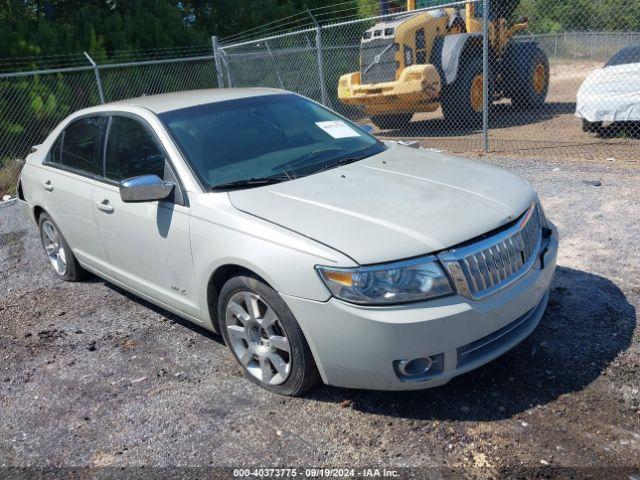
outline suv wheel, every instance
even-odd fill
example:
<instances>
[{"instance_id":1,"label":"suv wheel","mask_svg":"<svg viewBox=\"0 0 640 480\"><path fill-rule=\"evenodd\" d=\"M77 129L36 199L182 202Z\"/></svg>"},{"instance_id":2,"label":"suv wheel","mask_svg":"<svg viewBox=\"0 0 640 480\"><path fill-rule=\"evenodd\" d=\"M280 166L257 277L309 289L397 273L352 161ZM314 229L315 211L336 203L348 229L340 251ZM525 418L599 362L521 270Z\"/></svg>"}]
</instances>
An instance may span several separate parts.
<instances>
[{"instance_id":1,"label":"suv wheel","mask_svg":"<svg viewBox=\"0 0 640 480\"><path fill-rule=\"evenodd\" d=\"M227 345L248 378L262 387L280 394L294 396L300 395L308 391L318 383L319 375L309 347L299 326L292 313L276 291L256 278L244 276L239 276L231 279L224 285L220 293L218 308L219 327Z\"/></svg>"},{"instance_id":2,"label":"suv wheel","mask_svg":"<svg viewBox=\"0 0 640 480\"><path fill-rule=\"evenodd\" d=\"M583 132L592 133L597 133L601 131L603 123L601 122L591 122L585 119L582 119L582 130Z\"/></svg>"}]
</instances>

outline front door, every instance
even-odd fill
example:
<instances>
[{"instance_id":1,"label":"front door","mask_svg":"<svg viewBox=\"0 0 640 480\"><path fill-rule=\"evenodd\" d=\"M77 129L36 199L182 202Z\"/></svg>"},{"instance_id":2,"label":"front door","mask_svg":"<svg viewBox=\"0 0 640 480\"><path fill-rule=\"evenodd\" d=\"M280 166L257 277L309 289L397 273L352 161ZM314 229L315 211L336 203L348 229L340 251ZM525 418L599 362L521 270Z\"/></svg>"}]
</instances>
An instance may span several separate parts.
<instances>
[{"instance_id":1,"label":"front door","mask_svg":"<svg viewBox=\"0 0 640 480\"><path fill-rule=\"evenodd\" d=\"M113 277L131 288L164 304L196 318L201 318L196 299L196 288L189 233L190 212L164 150L150 128L143 120L130 116L113 116L108 127L105 155L105 176L107 180L95 188L93 200L98 218L98 225L111 267ZM154 174L168 181L177 182L173 196L168 200L134 203L122 202L117 184L124 179L147 174Z\"/></svg>"}]
</instances>

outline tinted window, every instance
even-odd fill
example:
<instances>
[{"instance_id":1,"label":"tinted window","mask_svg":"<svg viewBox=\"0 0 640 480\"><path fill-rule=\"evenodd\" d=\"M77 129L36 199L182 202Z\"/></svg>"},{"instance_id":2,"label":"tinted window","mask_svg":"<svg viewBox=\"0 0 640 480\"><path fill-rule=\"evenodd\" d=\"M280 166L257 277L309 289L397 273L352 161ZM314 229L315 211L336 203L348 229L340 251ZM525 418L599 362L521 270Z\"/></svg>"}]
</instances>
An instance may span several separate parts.
<instances>
[{"instance_id":1,"label":"tinted window","mask_svg":"<svg viewBox=\"0 0 640 480\"><path fill-rule=\"evenodd\" d=\"M89 117L80 119L73 122L65 129L62 144L61 160L60 161L63 165L73 169L88 173L102 176L103 172L102 166L101 145L102 136L106 122L106 117L101 116L99 117Z\"/></svg>"},{"instance_id":2,"label":"tinted window","mask_svg":"<svg viewBox=\"0 0 640 480\"><path fill-rule=\"evenodd\" d=\"M640 63L640 45L632 45L634 46L629 46L622 49L618 52L607 62L606 66L614 66L626 64L636 63Z\"/></svg>"},{"instance_id":3,"label":"tinted window","mask_svg":"<svg viewBox=\"0 0 640 480\"><path fill-rule=\"evenodd\" d=\"M425 32L424 28L420 28L422 29L417 30L415 34L415 39L416 49L425 49Z\"/></svg>"},{"instance_id":4,"label":"tinted window","mask_svg":"<svg viewBox=\"0 0 640 480\"><path fill-rule=\"evenodd\" d=\"M183 152L184 156L204 183L213 186L228 182L267 177L276 175L291 178L312 174L330 167L340 161L357 160L383 151L385 147L373 137L339 116L317 104L297 95L289 94L275 94L211 103L162 113L160 117Z\"/></svg>"},{"instance_id":5,"label":"tinted window","mask_svg":"<svg viewBox=\"0 0 640 480\"><path fill-rule=\"evenodd\" d=\"M117 181L141 175L154 174L163 179L164 174L165 156L151 132L139 121L129 117L113 116L108 137L105 165L106 169L106 178Z\"/></svg>"},{"instance_id":6,"label":"tinted window","mask_svg":"<svg viewBox=\"0 0 640 480\"><path fill-rule=\"evenodd\" d=\"M58 138L51 149L47 161L55 163L60 163L61 159L62 145L64 133L62 133Z\"/></svg>"}]
</instances>

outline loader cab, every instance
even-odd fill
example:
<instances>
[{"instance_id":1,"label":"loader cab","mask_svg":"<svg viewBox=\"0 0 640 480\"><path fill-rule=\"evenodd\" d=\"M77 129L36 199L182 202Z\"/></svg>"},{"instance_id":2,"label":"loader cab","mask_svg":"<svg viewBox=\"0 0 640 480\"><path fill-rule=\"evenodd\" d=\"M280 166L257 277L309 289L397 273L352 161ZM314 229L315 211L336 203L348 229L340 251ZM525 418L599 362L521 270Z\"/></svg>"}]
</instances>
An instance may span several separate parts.
<instances>
[{"instance_id":1,"label":"loader cab","mask_svg":"<svg viewBox=\"0 0 640 480\"><path fill-rule=\"evenodd\" d=\"M338 98L344 104L361 108L380 129L399 128L408 124L414 112L432 112L441 107L446 121L452 124L478 126L482 120L484 104L484 76L482 39L483 25L483 10L477 3L466 2L463 8L439 7L415 11L416 1L408 0L406 13L386 16L364 32L361 39L359 70L341 75L338 84ZM512 37L528 27L527 19L522 19L512 24L508 22L505 8L499 1L489 14L488 37L490 50L488 87L489 103L507 96L516 107L536 108L544 104L549 84L549 70L547 56L533 40L513 42Z\"/></svg>"},{"instance_id":2,"label":"loader cab","mask_svg":"<svg viewBox=\"0 0 640 480\"><path fill-rule=\"evenodd\" d=\"M435 39L449 33L450 27L450 19L453 9L439 9L427 11L408 12L404 15L379 22L364 32L361 39L360 60L360 79L363 84L372 84L395 81L399 78L402 70L413 65L422 65L430 63L430 56Z\"/></svg>"}]
</instances>

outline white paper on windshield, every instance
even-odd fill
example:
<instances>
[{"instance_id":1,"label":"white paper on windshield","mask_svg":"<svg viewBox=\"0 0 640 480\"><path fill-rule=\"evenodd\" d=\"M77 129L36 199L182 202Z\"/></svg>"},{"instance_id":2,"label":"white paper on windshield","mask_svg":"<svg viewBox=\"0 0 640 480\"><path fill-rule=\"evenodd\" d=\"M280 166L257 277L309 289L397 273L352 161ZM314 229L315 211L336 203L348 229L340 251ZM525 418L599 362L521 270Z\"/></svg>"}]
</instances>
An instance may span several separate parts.
<instances>
[{"instance_id":1,"label":"white paper on windshield","mask_svg":"<svg viewBox=\"0 0 640 480\"><path fill-rule=\"evenodd\" d=\"M337 120L335 121L326 121L316 122L316 125L334 138L357 137L361 135L355 130L341 120Z\"/></svg>"}]
</instances>

